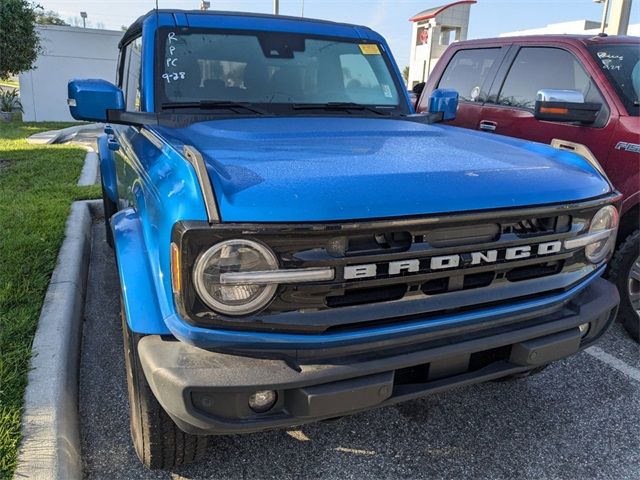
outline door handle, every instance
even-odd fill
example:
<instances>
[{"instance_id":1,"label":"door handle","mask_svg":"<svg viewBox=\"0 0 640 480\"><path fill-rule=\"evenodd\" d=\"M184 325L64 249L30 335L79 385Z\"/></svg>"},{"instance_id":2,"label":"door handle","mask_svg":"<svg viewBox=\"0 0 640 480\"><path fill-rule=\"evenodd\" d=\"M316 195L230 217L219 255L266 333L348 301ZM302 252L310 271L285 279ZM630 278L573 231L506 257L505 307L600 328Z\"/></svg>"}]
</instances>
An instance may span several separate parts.
<instances>
[{"instance_id":1,"label":"door handle","mask_svg":"<svg viewBox=\"0 0 640 480\"><path fill-rule=\"evenodd\" d=\"M484 131L493 132L495 132L497 128L497 122L492 121L482 120L481 122L480 120L479 128Z\"/></svg>"}]
</instances>

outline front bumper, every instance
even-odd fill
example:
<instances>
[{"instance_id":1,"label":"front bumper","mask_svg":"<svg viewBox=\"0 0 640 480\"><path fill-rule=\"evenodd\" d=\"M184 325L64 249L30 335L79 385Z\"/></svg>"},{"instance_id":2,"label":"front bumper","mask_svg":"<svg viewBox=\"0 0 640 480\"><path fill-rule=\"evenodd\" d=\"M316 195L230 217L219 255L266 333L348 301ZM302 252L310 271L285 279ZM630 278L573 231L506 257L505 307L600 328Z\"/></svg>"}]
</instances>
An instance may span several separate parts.
<instances>
[{"instance_id":1,"label":"front bumper","mask_svg":"<svg viewBox=\"0 0 640 480\"><path fill-rule=\"evenodd\" d=\"M561 309L523 322L514 315L514 324L464 334L454 331L447 337L440 330L437 337L398 351L370 353L366 355L336 357L329 360L301 363L290 359L263 359L208 351L184 343L154 335L141 338L138 347L139 355L147 380L162 406L184 431L196 434L218 434L243 433L301 424L344 415L419 397L451 388L485 381L528 370L568 356L591 344L603 334L615 317L619 299L617 291L610 282L597 278ZM248 406L248 396L259 390L276 390L278 401L268 413L256 414ZM591 326L584 337L577 326L587 323Z\"/></svg>"}]
</instances>

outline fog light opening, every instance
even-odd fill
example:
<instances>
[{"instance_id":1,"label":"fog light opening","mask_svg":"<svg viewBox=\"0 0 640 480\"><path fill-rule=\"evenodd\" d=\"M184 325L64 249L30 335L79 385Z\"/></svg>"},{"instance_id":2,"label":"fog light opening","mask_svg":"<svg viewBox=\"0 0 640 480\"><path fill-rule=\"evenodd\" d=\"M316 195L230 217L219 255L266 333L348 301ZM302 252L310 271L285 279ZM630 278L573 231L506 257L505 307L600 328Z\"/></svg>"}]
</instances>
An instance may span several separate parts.
<instances>
[{"instance_id":1,"label":"fog light opening","mask_svg":"<svg viewBox=\"0 0 640 480\"><path fill-rule=\"evenodd\" d=\"M581 333L582 337L585 337L588 333L590 329L590 323L584 323L579 325L579 329Z\"/></svg>"},{"instance_id":2,"label":"fog light opening","mask_svg":"<svg viewBox=\"0 0 640 480\"><path fill-rule=\"evenodd\" d=\"M271 409L275 404L277 400L277 392L270 390L264 390L262 391L258 391L250 395L248 402L249 406L254 412L259 413L265 413Z\"/></svg>"}]
</instances>

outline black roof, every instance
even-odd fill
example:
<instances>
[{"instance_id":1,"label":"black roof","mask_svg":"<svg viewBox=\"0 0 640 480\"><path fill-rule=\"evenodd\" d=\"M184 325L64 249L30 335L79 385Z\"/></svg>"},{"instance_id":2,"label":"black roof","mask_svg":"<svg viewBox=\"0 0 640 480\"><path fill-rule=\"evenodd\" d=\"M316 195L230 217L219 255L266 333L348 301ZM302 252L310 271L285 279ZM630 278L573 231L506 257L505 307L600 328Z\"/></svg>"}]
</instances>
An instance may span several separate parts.
<instances>
[{"instance_id":1,"label":"black roof","mask_svg":"<svg viewBox=\"0 0 640 480\"><path fill-rule=\"evenodd\" d=\"M131 24L124 34L118 46L121 48L133 39L141 34L144 21L150 16L159 13L170 13L168 14L179 13L218 16L239 16L259 18L266 18L302 21L313 23L321 23L354 27L369 29L369 27L358 25L326 20L314 19L292 16L257 13L228 11L213 11L170 9L154 9L141 16Z\"/></svg>"}]
</instances>

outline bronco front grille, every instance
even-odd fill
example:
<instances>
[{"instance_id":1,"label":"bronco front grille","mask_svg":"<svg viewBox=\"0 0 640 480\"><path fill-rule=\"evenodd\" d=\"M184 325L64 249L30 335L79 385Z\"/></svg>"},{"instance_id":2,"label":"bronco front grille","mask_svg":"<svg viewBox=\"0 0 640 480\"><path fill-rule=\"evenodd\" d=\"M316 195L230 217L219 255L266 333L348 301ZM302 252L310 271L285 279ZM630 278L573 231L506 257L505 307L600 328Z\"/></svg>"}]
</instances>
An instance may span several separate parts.
<instances>
[{"instance_id":1,"label":"bronco front grille","mask_svg":"<svg viewBox=\"0 0 640 480\"><path fill-rule=\"evenodd\" d=\"M281 286L272 303L259 314L239 319L222 317L211 311L202 303L193 289L188 288L178 300L180 313L193 323L204 326L214 325L229 328L318 333L333 328L356 328L377 322L388 323L398 319L462 309L469 310L521 298L570 288L596 268L585 260L583 250L556 250L554 245L584 233L590 220L603 201L593 201L578 205L476 213L472 214L365 222L287 225L277 224L218 224L213 226L199 222L178 223L172 236L185 255L183 263L183 283L189 287L193 263L199 252L211 245L227 238L250 238L266 243L279 257L282 269L331 266L336 270L333 281ZM358 276L352 267L366 266L367 275ZM457 257L456 266L447 265L446 257ZM529 255L515 255L523 248L530 248Z\"/></svg>"}]
</instances>

